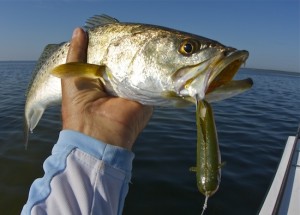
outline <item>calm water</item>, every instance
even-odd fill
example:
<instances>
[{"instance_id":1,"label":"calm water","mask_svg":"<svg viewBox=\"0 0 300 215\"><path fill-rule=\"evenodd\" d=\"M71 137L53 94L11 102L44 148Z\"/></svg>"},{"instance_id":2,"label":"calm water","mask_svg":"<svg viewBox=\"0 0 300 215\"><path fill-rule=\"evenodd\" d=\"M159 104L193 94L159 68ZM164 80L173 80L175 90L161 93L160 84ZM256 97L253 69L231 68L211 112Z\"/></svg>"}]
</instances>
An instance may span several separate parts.
<instances>
[{"instance_id":1,"label":"calm water","mask_svg":"<svg viewBox=\"0 0 300 215\"><path fill-rule=\"evenodd\" d=\"M227 215L254 214L258 212L271 183L288 136L295 134L300 120L300 75L287 73L247 69L242 69L237 78L252 77L255 84L252 90L242 95L214 104L215 115L222 157L226 164L222 169L222 179L219 190L208 202L208 207L206 214ZM189 167L195 165L196 133L194 106L186 109L156 109L148 126L140 136L134 148L135 156L132 182L125 204L124 214L163 215L200 214L203 205L204 197L197 191L194 173L189 172ZM29 187L34 179L43 175L42 164L45 159L50 153L52 146L56 142L60 128L60 117L59 108L52 108L47 111L31 138L29 148L25 152L23 144L22 121L25 91L35 62L0 62L0 75L1 79L0 90L0 206L1 214L19 214L21 209L27 198Z\"/></svg>"}]
</instances>

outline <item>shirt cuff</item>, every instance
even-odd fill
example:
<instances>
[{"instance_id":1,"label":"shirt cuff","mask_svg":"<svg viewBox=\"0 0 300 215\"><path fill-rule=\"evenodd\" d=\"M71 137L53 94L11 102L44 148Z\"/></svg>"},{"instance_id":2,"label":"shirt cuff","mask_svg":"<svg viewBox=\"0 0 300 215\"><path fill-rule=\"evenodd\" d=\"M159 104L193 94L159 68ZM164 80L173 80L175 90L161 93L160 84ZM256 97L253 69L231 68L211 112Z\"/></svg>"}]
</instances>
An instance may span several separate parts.
<instances>
[{"instance_id":1,"label":"shirt cuff","mask_svg":"<svg viewBox=\"0 0 300 215\"><path fill-rule=\"evenodd\" d=\"M71 130L61 130L57 144L53 147L52 154L59 153L65 150L70 151L76 148L84 152L89 154L94 157L113 167L124 171L128 174L131 174L132 166L132 162L134 158L134 153L124 148L108 144L79 132Z\"/></svg>"}]
</instances>

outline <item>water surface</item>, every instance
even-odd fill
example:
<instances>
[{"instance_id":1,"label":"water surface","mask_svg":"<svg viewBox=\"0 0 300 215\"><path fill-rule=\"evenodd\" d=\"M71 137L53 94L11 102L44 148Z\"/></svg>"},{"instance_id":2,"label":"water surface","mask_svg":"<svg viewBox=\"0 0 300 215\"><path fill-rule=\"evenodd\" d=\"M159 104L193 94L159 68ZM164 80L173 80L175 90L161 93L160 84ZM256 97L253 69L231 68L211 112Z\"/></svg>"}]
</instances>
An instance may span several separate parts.
<instances>
[{"instance_id":1,"label":"water surface","mask_svg":"<svg viewBox=\"0 0 300 215\"><path fill-rule=\"evenodd\" d=\"M258 212L274 176L288 136L295 135L300 118L300 74L249 69L242 69L237 79L251 77L254 81L253 89L239 96L213 104L218 132L222 159L226 164L222 169L222 180L219 189L215 195L209 199L206 214L224 215L252 215ZM164 215L201 214L204 198L197 190L195 173L189 172L189 167L195 166L196 150L196 140L195 107L190 107L185 109L165 108L156 108L150 123L138 139L133 150L136 156L134 161L132 181L128 195L125 202L124 215ZM0 94L0 206L1 214L19 214L21 209L27 198L29 187L34 179L43 175L42 163L50 153L53 145L56 141L61 127L59 107L50 108L46 113L30 138L30 143L28 150L24 150L23 139L23 113L26 89L35 62L0 62L0 75L1 79Z\"/></svg>"}]
</instances>

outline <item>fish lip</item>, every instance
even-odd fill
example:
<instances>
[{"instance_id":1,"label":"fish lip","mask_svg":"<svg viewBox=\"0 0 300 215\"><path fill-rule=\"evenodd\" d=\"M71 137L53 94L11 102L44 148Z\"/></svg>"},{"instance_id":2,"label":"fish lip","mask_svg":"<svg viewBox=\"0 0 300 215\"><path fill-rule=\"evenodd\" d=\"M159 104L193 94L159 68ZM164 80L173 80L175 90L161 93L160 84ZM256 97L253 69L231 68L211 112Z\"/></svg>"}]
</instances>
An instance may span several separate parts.
<instances>
[{"instance_id":1,"label":"fish lip","mask_svg":"<svg viewBox=\"0 0 300 215\"><path fill-rule=\"evenodd\" d=\"M245 63L249 56L249 52L245 50L239 50L233 49L229 51L225 50L224 52L224 56L214 67L214 71L211 72L207 83L207 87L206 94L229 82L230 82L238 71L242 64L246 64Z\"/></svg>"},{"instance_id":2,"label":"fish lip","mask_svg":"<svg viewBox=\"0 0 300 215\"><path fill-rule=\"evenodd\" d=\"M195 101L204 99L206 94L211 92L215 90L219 87L231 81L234 76L238 71L241 65L245 63L249 55L249 52L245 50L237 50L233 48L227 48L222 50L217 54L209 59L203 62L190 66L180 69L172 79L178 82L175 85L175 90L177 94L184 98L191 99ZM188 74L181 76L179 74L186 72Z\"/></svg>"}]
</instances>

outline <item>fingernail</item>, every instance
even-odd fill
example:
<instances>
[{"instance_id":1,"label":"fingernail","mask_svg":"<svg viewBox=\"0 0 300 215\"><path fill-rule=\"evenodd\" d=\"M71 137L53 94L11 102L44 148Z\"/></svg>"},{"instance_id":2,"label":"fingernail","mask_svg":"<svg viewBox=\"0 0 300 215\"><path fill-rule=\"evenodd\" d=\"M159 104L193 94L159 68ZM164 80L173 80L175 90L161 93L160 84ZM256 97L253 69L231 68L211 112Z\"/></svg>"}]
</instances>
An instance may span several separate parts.
<instances>
[{"instance_id":1,"label":"fingernail","mask_svg":"<svg viewBox=\"0 0 300 215\"><path fill-rule=\"evenodd\" d=\"M77 28L75 29L74 29L72 37L72 39L76 37L77 37L78 34L80 30L81 29Z\"/></svg>"}]
</instances>

